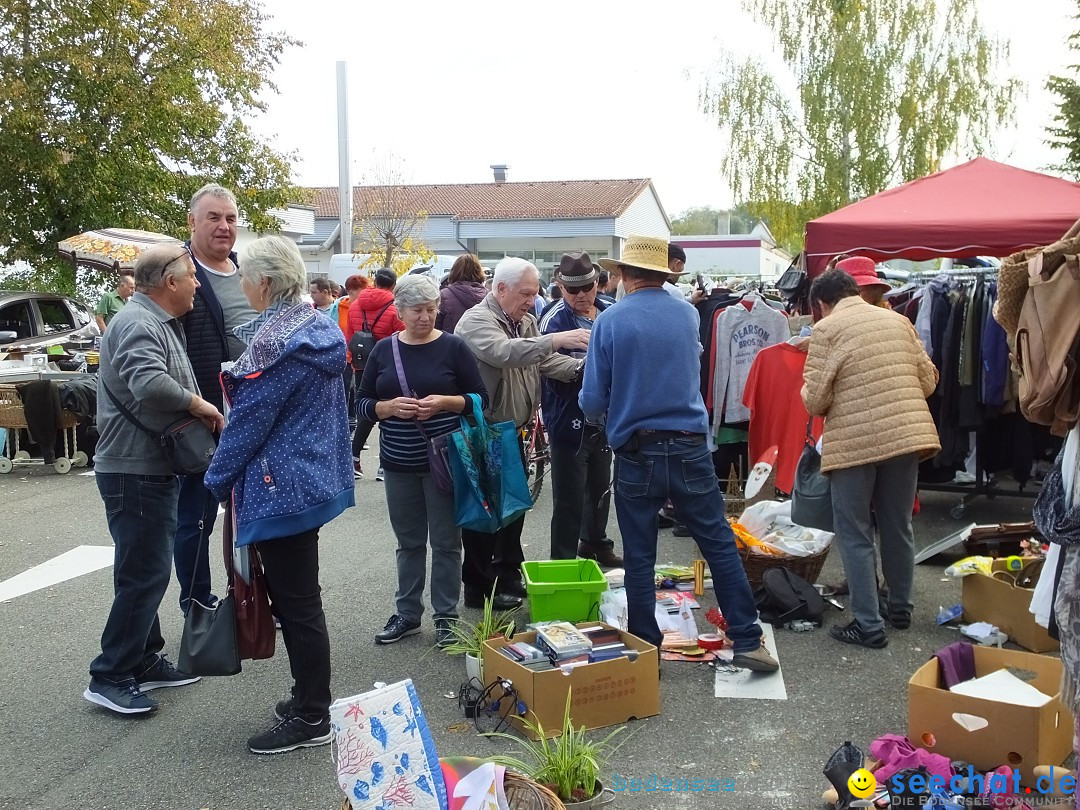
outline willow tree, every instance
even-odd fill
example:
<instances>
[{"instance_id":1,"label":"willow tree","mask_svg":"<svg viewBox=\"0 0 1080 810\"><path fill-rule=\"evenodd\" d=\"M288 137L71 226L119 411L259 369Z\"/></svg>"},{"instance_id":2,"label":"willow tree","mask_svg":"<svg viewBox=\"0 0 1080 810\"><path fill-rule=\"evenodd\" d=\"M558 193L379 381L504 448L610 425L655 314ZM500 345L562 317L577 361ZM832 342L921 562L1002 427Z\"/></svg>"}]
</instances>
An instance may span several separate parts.
<instances>
[{"instance_id":1,"label":"willow tree","mask_svg":"<svg viewBox=\"0 0 1080 810\"><path fill-rule=\"evenodd\" d=\"M701 108L716 118L728 144L719 164L737 199L747 200L751 215L767 220L773 233L786 246L802 244L804 222L896 184L938 170L944 158L978 154L986 148L996 127L1011 114L1018 81L998 76L1008 56L1007 45L983 32L972 0L743 0L743 10L775 35L775 73L762 57L722 57L715 74L707 78L701 92Z\"/></svg>"},{"instance_id":2,"label":"willow tree","mask_svg":"<svg viewBox=\"0 0 1080 810\"><path fill-rule=\"evenodd\" d=\"M1080 67L1076 64L1069 66L1069 75L1050 77L1045 86L1058 97L1058 109L1053 119L1054 124L1046 129L1051 136L1050 147L1065 152L1065 157L1055 168L1064 172L1075 178L1080 178L1080 84L1075 77ZM1080 32L1074 32L1068 38L1068 44L1071 51L1080 51ZM1073 19L1080 20L1080 14Z\"/></svg>"},{"instance_id":3,"label":"willow tree","mask_svg":"<svg viewBox=\"0 0 1080 810\"><path fill-rule=\"evenodd\" d=\"M283 205L290 195L291 161L254 133L248 122L264 108L261 94L275 89L268 79L283 49L295 43L288 36L270 31L258 0L223 0L213 3L189 3L166 0L12 0L0 4L0 219L0 265L23 260L33 268L16 276L17 283L69 292L74 286L74 272L56 260L56 242L96 226L132 227L183 235L186 229L186 201L204 182L217 182L236 190L242 214L256 229L277 227L267 209Z\"/></svg>"}]
</instances>

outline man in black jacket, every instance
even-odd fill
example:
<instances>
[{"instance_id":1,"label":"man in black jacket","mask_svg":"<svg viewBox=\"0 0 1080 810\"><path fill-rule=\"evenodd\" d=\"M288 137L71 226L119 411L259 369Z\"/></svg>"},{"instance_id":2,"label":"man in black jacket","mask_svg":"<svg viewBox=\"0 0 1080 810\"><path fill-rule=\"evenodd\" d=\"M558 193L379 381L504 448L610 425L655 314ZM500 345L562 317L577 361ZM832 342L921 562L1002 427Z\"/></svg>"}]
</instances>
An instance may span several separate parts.
<instances>
[{"instance_id":1,"label":"man in black jacket","mask_svg":"<svg viewBox=\"0 0 1080 810\"><path fill-rule=\"evenodd\" d=\"M208 184L197 191L190 202L188 221L191 237L187 244L195 265L199 287L196 291L193 308L182 320L189 358L202 396L223 412L223 400L219 379L221 363L238 359L246 345L231 332L235 327L256 317L241 289L237 258L233 250L237 233L238 210L234 193L219 185ZM179 497L177 528L174 545L174 560L180 591L180 607L186 613L189 598L208 605L215 600L211 588L208 540L216 522L217 503L204 485L202 475L184 477Z\"/></svg>"}]
</instances>

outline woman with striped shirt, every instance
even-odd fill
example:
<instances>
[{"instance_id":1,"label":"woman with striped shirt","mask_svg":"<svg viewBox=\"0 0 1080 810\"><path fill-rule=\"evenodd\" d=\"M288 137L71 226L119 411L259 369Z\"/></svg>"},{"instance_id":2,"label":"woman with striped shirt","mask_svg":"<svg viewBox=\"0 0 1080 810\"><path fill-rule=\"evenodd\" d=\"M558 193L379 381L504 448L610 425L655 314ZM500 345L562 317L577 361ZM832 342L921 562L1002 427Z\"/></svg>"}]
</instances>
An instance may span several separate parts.
<instances>
[{"instance_id":1,"label":"woman with striped shirt","mask_svg":"<svg viewBox=\"0 0 1080 810\"><path fill-rule=\"evenodd\" d=\"M461 584L461 534L455 523L453 495L438 491L431 476L427 454L427 439L456 430L467 403L466 394L478 394L487 407L487 395L474 355L463 340L435 328L440 292L435 282L426 276L410 275L398 280L393 301L405 331L379 341L368 359L360 383L358 408L363 417L380 423L380 464L384 471L389 518L398 542L396 555L398 578L395 613L375 637L376 644L389 644L420 631L429 541L432 549L431 596L437 644L449 642L451 622L456 617ZM395 342L406 387L402 383L395 359Z\"/></svg>"}]
</instances>

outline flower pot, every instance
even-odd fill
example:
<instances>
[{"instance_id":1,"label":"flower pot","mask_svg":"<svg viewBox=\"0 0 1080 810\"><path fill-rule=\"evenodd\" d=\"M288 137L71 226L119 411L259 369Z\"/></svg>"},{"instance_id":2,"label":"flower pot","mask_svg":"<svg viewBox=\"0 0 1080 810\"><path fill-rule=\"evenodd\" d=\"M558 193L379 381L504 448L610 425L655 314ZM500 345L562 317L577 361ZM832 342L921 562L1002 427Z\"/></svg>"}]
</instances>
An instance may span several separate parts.
<instances>
[{"instance_id":1,"label":"flower pot","mask_svg":"<svg viewBox=\"0 0 1080 810\"><path fill-rule=\"evenodd\" d=\"M574 810L585 810L589 808L596 808L605 807L612 804L615 799L615 792L609 788L604 788L601 782L597 780L596 787L596 791L592 797L580 802L565 802L567 809L571 808Z\"/></svg>"},{"instance_id":2,"label":"flower pot","mask_svg":"<svg viewBox=\"0 0 1080 810\"><path fill-rule=\"evenodd\" d=\"M465 656L465 663L467 678L470 679L475 678L482 684L483 682L482 661L478 656L467 653Z\"/></svg>"}]
</instances>

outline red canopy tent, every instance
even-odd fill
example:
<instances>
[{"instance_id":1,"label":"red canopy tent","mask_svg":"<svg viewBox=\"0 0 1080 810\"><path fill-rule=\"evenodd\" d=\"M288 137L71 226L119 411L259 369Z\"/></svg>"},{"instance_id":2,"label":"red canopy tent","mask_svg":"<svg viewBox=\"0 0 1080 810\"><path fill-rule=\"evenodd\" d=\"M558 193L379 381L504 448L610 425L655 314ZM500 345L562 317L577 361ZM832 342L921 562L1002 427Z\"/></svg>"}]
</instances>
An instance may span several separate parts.
<instances>
[{"instance_id":1,"label":"red canopy tent","mask_svg":"<svg viewBox=\"0 0 1080 810\"><path fill-rule=\"evenodd\" d=\"M880 261L895 258L918 260L940 257L962 258L980 255L1002 257L1028 247L1047 244L1059 239L1080 217L1080 184L1013 167L980 157L959 166L924 177L864 199L807 223L805 244L808 274L812 277L820 273L831 258L841 252L863 255Z\"/></svg>"}]
</instances>

